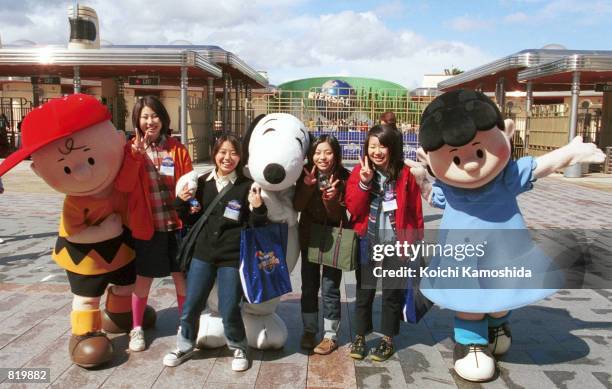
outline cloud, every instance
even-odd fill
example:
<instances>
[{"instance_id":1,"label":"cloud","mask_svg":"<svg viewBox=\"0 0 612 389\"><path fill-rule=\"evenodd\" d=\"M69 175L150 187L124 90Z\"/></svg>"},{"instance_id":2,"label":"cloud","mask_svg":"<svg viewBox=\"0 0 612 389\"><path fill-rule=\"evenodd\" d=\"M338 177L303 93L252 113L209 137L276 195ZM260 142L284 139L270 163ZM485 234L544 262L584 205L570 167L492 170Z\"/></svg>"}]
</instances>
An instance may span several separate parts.
<instances>
[{"instance_id":1,"label":"cloud","mask_svg":"<svg viewBox=\"0 0 612 389\"><path fill-rule=\"evenodd\" d=\"M518 12L511 14L504 17L504 21L508 23L518 23L527 21L529 19L528 15L522 12Z\"/></svg>"},{"instance_id":2,"label":"cloud","mask_svg":"<svg viewBox=\"0 0 612 389\"><path fill-rule=\"evenodd\" d=\"M346 11L322 14L304 11L304 0L255 0L229 0L222 2L204 2L193 0L149 1L145 7L141 1L129 0L114 2L91 0L88 4L96 10L100 20L100 38L117 44L166 44L174 40L182 39L198 44L217 45L234 53L255 69L267 71L273 84L294 79L338 74L386 79L408 86L419 86L423 74L440 72L445 68L455 66L465 70L493 59L480 50L460 42L430 39L408 28L390 28L383 13L400 11L404 4L393 2L366 12ZM66 4L44 7L45 1L27 1L24 7L14 11L26 18L28 23L2 27L3 41L7 43L19 39L28 39L43 43L67 44L69 31Z\"/></svg>"},{"instance_id":3,"label":"cloud","mask_svg":"<svg viewBox=\"0 0 612 389\"><path fill-rule=\"evenodd\" d=\"M478 18L472 18L465 16L461 17L457 17L453 19L446 23L449 27L457 31L463 32L483 29L489 27L492 23Z\"/></svg>"},{"instance_id":4,"label":"cloud","mask_svg":"<svg viewBox=\"0 0 612 389\"><path fill-rule=\"evenodd\" d=\"M541 26L547 23L559 23L560 20L567 20L569 27L573 24L581 26L598 24L603 20L607 20L612 14L612 2L599 0L577 3L571 0L533 1L524 0L523 3L532 3L529 11L523 12L521 11L510 14L504 17L504 22L509 23L520 23L524 24L528 23L532 26Z\"/></svg>"},{"instance_id":5,"label":"cloud","mask_svg":"<svg viewBox=\"0 0 612 389\"><path fill-rule=\"evenodd\" d=\"M395 18L400 18L406 13L408 9L407 4L399 0L394 0L392 1L387 1L373 9L373 13L380 17L384 19Z\"/></svg>"}]
</instances>

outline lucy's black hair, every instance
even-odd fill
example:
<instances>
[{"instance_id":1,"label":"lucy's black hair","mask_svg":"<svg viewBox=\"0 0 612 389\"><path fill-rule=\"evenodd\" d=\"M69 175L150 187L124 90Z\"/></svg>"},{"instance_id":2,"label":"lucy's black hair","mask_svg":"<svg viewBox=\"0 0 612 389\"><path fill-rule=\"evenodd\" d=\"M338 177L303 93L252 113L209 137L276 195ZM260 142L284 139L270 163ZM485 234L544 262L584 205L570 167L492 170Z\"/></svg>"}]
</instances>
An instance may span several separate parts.
<instances>
[{"instance_id":1,"label":"lucy's black hair","mask_svg":"<svg viewBox=\"0 0 612 389\"><path fill-rule=\"evenodd\" d=\"M422 114L419 135L421 144L425 152L434 151L447 144L451 146L458 147L469 143L476 135L476 131L486 131L496 127L504 132L505 126L501 113L495 103L483 93L471 90L460 89L442 94L432 101Z\"/></svg>"}]
</instances>

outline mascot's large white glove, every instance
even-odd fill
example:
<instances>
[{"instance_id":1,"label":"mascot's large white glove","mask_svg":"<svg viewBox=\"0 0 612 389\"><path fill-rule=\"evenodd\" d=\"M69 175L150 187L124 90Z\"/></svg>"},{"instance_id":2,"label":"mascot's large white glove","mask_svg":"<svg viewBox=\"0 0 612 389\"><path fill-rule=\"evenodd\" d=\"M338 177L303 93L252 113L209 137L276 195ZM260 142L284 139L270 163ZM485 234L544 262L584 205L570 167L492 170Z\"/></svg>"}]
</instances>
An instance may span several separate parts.
<instances>
[{"instance_id":1,"label":"mascot's large white glove","mask_svg":"<svg viewBox=\"0 0 612 389\"><path fill-rule=\"evenodd\" d=\"M257 118L252 124L246 136L244 148L247 165L246 174L262 187L262 196L268 210L268 218L271 222L288 223L287 266L291 273L299 256L299 243L297 225L297 213L293 208L294 184L301 175L310 142L307 130L300 120L289 114L276 113ZM242 314L249 346L258 349L275 349L284 347L288 334L285 322L274 312L280 301L279 297L260 304L244 304ZM200 330L198 336L198 347L221 347L225 342L222 323L217 311L218 295L215 287L209 296L207 312L200 317Z\"/></svg>"},{"instance_id":2,"label":"mascot's large white glove","mask_svg":"<svg viewBox=\"0 0 612 389\"><path fill-rule=\"evenodd\" d=\"M179 198L179 195L183 190L186 184L189 191L194 195L197 188L198 173L194 170L190 171L192 172L187 173L179 178L176 185L175 190L175 196Z\"/></svg>"}]
</instances>

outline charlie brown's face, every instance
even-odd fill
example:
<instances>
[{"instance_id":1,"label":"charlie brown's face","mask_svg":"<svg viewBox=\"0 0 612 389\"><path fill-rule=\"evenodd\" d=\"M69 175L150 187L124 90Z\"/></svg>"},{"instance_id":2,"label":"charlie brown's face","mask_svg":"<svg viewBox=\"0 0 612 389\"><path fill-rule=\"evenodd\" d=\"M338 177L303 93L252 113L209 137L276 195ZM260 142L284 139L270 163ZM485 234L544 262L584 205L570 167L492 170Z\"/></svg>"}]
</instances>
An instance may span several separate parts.
<instances>
[{"instance_id":1,"label":"charlie brown's face","mask_svg":"<svg viewBox=\"0 0 612 389\"><path fill-rule=\"evenodd\" d=\"M32 169L50 186L57 191L71 196L89 196L103 193L112 187L114 180L118 173L123 161L123 148L125 144L125 137L121 132L116 130L110 121L97 124L51 143L32 154Z\"/></svg>"},{"instance_id":2,"label":"charlie brown's face","mask_svg":"<svg viewBox=\"0 0 612 389\"><path fill-rule=\"evenodd\" d=\"M513 131L513 126L509 125L505 132L496 127L486 131L477 131L475 138L465 145L457 147L446 145L434 151L427 152L428 163L436 178L449 185L460 188L473 189L481 187L494 179L505 167L509 161L511 152L509 140Z\"/></svg>"}]
</instances>

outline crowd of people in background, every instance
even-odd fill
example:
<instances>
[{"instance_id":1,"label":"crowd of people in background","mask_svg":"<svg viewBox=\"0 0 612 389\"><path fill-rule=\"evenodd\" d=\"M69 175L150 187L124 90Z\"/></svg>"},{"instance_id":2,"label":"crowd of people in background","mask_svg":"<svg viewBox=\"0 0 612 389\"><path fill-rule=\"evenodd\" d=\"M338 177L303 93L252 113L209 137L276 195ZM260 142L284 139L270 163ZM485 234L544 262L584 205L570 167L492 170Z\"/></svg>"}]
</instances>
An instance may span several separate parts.
<instances>
[{"instance_id":1,"label":"crowd of people in background","mask_svg":"<svg viewBox=\"0 0 612 389\"><path fill-rule=\"evenodd\" d=\"M332 133L337 132L368 132L371 127L377 123L371 119L364 120L330 119L323 119L320 117L315 120L311 119L304 122L309 131L318 132L328 132ZM419 124L408 122L394 122L395 127L402 133L418 133Z\"/></svg>"}]
</instances>

